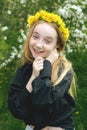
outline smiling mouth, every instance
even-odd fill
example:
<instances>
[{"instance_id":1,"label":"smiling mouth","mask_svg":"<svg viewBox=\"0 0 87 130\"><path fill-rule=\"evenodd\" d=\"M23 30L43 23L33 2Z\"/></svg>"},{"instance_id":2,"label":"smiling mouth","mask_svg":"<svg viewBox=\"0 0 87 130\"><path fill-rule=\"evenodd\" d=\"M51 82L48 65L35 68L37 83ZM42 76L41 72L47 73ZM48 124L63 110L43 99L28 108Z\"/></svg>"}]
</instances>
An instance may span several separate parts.
<instances>
[{"instance_id":1,"label":"smiling mouth","mask_svg":"<svg viewBox=\"0 0 87 130\"><path fill-rule=\"evenodd\" d=\"M34 49L34 52L39 54L44 52L39 50Z\"/></svg>"}]
</instances>

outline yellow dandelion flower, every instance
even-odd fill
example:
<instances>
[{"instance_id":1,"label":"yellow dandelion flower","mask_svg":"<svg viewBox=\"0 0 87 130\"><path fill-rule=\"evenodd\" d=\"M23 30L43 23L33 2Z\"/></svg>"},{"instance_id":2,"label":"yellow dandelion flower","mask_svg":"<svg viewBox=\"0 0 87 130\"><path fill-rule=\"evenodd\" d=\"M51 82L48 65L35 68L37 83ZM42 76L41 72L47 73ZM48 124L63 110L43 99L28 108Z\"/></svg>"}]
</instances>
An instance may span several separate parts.
<instances>
[{"instance_id":1,"label":"yellow dandelion flower","mask_svg":"<svg viewBox=\"0 0 87 130\"><path fill-rule=\"evenodd\" d=\"M29 16L29 18L27 20L29 26L31 26L33 22L34 16Z\"/></svg>"},{"instance_id":2,"label":"yellow dandelion flower","mask_svg":"<svg viewBox=\"0 0 87 130\"><path fill-rule=\"evenodd\" d=\"M66 40L67 40L69 36L69 32L68 28L65 27L65 24L59 15L52 13L50 13L44 10L41 10L38 12L33 16L29 16L27 22L29 26L30 26L34 25L32 24L38 21L39 20L43 20L49 22L53 22L51 23L55 22L53 23L57 24L58 27L60 32L61 32L66 42Z\"/></svg>"}]
</instances>

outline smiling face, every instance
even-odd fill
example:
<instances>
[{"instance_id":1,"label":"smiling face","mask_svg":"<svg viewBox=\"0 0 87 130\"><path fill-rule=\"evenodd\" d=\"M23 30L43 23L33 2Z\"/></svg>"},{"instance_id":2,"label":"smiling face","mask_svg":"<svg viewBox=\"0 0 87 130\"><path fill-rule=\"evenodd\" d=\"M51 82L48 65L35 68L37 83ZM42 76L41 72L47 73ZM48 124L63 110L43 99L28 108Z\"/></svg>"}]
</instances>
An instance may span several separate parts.
<instances>
[{"instance_id":1,"label":"smiling face","mask_svg":"<svg viewBox=\"0 0 87 130\"><path fill-rule=\"evenodd\" d=\"M46 23L41 23L37 25L36 26L34 29L30 39L29 46L31 52L33 57L35 58L39 56L43 58L45 58L56 48L57 44L57 33L55 29L48 24Z\"/></svg>"}]
</instances>

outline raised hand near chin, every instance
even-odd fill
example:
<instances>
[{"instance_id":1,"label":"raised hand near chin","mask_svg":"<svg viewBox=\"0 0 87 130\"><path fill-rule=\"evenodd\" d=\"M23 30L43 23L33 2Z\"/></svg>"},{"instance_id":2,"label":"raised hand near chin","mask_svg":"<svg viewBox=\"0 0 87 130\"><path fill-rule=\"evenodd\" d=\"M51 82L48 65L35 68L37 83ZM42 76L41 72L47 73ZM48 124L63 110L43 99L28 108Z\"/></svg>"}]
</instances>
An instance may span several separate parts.
<instances>
[{"instance_id":1,"label":"raised hand near chin","mask_svg":"<svg viewBox=\"0 0 87 130\"><path fill-rule=\"evenodd\" d=\"M47 60L51 62L52 65L53 63L56 59L58 59L59 54L58 53L56 49L54 49L49 55L46 59Z\"/></svg>"},{"instance_id":2,"label":"raised hand near chin","mask_svg":"<svg viewBox=\"0 0 87 130\"><path fill-rule=\"evenodd\" d=\"M42 57L38 57L34 60L33 65L33 71L32 73L35 77L39 76L41 70L43 69L44 65L44 59Z\"/></svg>"}]
</instances>

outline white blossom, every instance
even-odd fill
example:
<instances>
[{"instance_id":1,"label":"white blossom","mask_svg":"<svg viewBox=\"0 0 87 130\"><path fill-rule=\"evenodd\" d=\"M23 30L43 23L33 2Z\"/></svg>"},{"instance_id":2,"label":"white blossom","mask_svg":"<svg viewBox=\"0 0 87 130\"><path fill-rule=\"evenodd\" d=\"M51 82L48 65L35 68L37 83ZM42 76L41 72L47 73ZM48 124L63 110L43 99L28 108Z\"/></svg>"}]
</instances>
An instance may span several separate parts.
<instances>
[{"instance_id":1,"label":"white blossom","mask_svg":"<svg viewBox=\"0 0 87 130\"><path fill-rule=\"evenodd\" d=\"M23 4L25 3L25 0L20 0L20 3Z\"/></svg>"},{"instance_id":2,"label":"white blossom","mask_svg":"<svg viewBox=\"0 0 87 130\"><path fill-rule=\"evenodd\" d=\"M11 14L11 10L9 10L6 12L10 15Z\"/></svg>"},{"instance_id":3,"label":"white blossom","mask_svg":"<svg viewBox=\"0 0 87 130\"><path fill-rule=\"evenodd\" d=\"M21 45L19 45L19 49L21 49L22 51L23 46Z\"/></svg>"},{"instance_id":4,"label":"white blossom","mask_svg":"<svg viewBox=\"0 0 87 130\"><path fill-rule=\"evenodd\" d=\"M69 44L66 45L67 49L67 52L70 53L73 51L70 46Z\"/></svg>"},{"instance_id":5,"label":"white blossom","mask_svg":"<svg viewBox=\"0 0 87 130\"><path fill-rule=\"evenodd\" d=\"M3 31L5 31L9 29L7 28L9 27L5 26L0 29Z\"/></svg>"},{"instance_id":6,"label":"white blossom","mask_svg":"<svg viewBox=\"0 0 87 130\"><path fill-rule=\"evenodd\" d=\"M12 48L15 53L17 54L18 50L17 51L16 47L13 46Z\"/></svg>"},{"instance_id":7,"label":"white blossom","mask_svg":"<svg viewBox=\"0 0 87 130\"><path fill-rule=\"evenodd\" d=\"M85 48L87 49L87 44L85 44Z\"/></svg>"},{"instance_id":8,"label":"white blossom","mask_svg":"<svg viewBox=\"0 0 87 130\"><path fill-rule=\"evenodd\" d=\"M7 36L4 36L4 40L7 40Z\"/></svg>"},{"instance_id":9,"label":"white blossom","mask_svg":"<svg viewBox=\"0 0 87 130\"><path fill-rule=\"evenodd\" d=\"M24 34L24 30L21 29L21 31L20 29L21 35L24 41L26 39L26 35Z\"/></svg>"},{"instance_id":10,"label":"white blossom","mask_svg":"<svg viewBox=\"0 0 87 130\"><path fill-rule=\"evenodd\" d=\"M19 37L18 39L18 43L19 41L20 43L24 40L23 39Z\"/></svg>"},{"instance_id":11,"label":"white blossom","mask_svg":"<svg viewBox=\"0 0 87 130\"><path fill-rule=\"evenodd\" d=\"M74 30L76 36L82 38L84 37L84 33L81 31L77 29Z\"/></svg>"}]
</instances>

